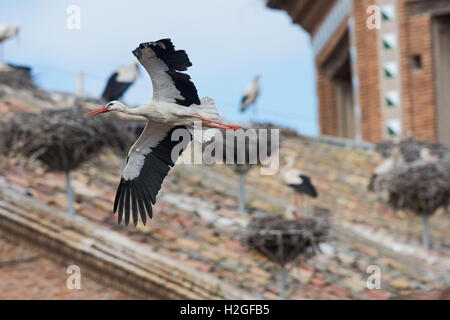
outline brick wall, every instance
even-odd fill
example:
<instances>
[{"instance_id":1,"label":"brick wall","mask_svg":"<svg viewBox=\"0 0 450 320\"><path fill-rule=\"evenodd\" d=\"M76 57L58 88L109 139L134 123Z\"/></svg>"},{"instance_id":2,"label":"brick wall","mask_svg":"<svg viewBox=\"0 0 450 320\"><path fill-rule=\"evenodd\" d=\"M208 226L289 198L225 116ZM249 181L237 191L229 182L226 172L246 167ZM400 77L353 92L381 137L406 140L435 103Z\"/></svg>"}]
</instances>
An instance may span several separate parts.
<instances>
[{"instance_id":1,"label":"brick wall","mask_svg":"<svg viewBox=\"0 0 450 320\"><path fill-rule=\"evenodd\" d=\"M333 82L329 79L321 72L320 67L317 67L317 91L319 99L319 122L321 134L326 135L336 136L338 134L337 111L336 97L336 93L335 88Z\"/></svg>"},{"instance_id":2,"label":"brick wall","mask_svg":"<svg viewBox=\"0 0 450 320\"><path fill-rule=\"evenodd\" d=\"M369 5L374 4L374 0L360 0L354 2L355 20L355 28L357 43L358 59L358 74L360 82L361 118L362 136L364 140L373 142L381 140L381 116L379 91L377 43L377 37L376 30L368 30L366 27L366 21L367 17L366 10ZM320 62L324 60L325 53L330 52L333 48L336 36L330 42L323 50L317 59L318 85L319 109L319 119L321 130L321 134L328 135L338 135L336 96L333 83L322 74L320 70ZM336 34L342 33L340 29Z\"/></svg>"},{"instance_id":3,"label":"brick wall","mask_svg":"<svg viewBox=\"0 0 450 320\"><path fill-rule=\"evenodd\" d=\"M400 26L400 35L401 62L400 66L402 75L403 124L404 128L404 132L413 131L417 139L424 140L437 140L437 135L436 110L434 77L434 56L432 38L431 17L426 14L408 16L406 8L406 4L412 0L399 0L398 15ZM421 55L422 63L422 70L415 70L411 64L411 55L416 54Z\"/></svg>"},{"instance_id":4,"label":"brick wall","mask_svg":"<svg viewBox=\"0 0 450 320\"><path fill-rule=\"evenodd\" d=\"M377 30L368 30L366 22L368 16L366 12L367 7L374 4L375 0L359 0L354 2L354 12L356 39L356 43L358 58L358 73L360 85L361 121L361 127L363 140L373 142L381 140L382 136L381 112L380 103L379 78L379 68L377 46Z\"/></svg>"},{"instance_id":5,"label":"brick wall","mask_svg":"<svg viewBox=\"0 0 450 320\"><path fill-rule=\"evenodd\" d=\"M335 35L323 49L321 53L316 58L317 82L317 90L319 105L319 120L320 132L324 135L337 136L339 132L337 109L338 108L336 98L337 94L335 88L335 83L325 75L322 70L322 65L326 63L327 59L332 55L333 51L338 45L341 39L347 35L347 24L343 23L337 30Z\"/></svg>"},{"instance_id":6,"label":"brick wall","mask_svg":"<svg viewBox=\"0 0 450 320\"><path fill-rule=\"evenodd\" d=\"M427 14L407 15L406 4L415 0L398 0L397 17L399 24L399 33L401 89L403 117L403 133L414 132L418 140L437 140L437 126L436 115L434 59L432 32L432 18ZM356 42L358 61L358 71L360 90L361 120L362 138L367 141L376 142L383 140L383 131L380 85L380 81L377 31L367 29L366 24L368 15L366 11L369 6L375 4L375 0L359 0L354 2L354 11ZM318 76L317 88L319 100L319 121L322 135L338 135L336 95L333 82L325 77L320 68L321 64L332 51L338 37L334 37L325 47L316 60ZM411 65L411 55L420 55L422 62L422 70L414 70ZM338 29L337 34L342 32Z\"/></svg>"}]
</instances>

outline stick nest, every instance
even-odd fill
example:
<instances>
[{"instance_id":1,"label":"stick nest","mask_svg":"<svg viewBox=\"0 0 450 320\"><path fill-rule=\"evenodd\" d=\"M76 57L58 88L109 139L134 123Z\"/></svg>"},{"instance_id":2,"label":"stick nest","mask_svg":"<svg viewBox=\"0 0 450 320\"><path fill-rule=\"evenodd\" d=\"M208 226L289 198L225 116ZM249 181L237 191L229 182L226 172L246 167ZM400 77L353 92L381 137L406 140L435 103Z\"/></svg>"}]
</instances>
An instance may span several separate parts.
<instances>
[{"instance_id":1,"label":"stick nest","mask_svg":"<svg viewBox=\"0 0 450 320\"><path fill-rule=\"evenodd\" d=\"M75 107L74 108L50 111L39 114L22 113L15 116L9 121L0 123L0 150L4 153L20 154L32 160L38 159L46 165L52 171L69 171L75 169L83 163L95 156L105 147L111 148L122 155L132 142L133 136L129 134L116 116L112 115L105 115L87 119L82 116L87 110Z\"/></svg>"},{"instance_id":2,"label":"stick nest","mask_svg":"<svg viewBox=\"0 0 450 320\"><path fill-rule=\"evenodd\" d=\"M294 220L288 220L281 217L265 217L263 218L255 218L249 223L247 232L244 237L244 241L249 248L253 249L266 257L270 260L283 266L288 263L294 260L300 255L307 257L316 254L319 250L319 243L326 240L328 233L329 225L327 219L319 219L305 218Z\"/></svg>"},{"instance_id":3,"label":"stick nest","mask_svg":"<svg viewBox=\"0 0 450 320\"><path fill-rule=\"evenodd\" d=\"M375 182L375 191L385 194L385 198L390 206L396 209L406 209L418 215L431 215L440 207L447 207L450 200L450 167L447 160L436 163L428 163L421 160L418 160L406 166L400 167L383 176L378 177Z\"/></svg>"},{"instance_id":4,"label":"stick nest","mask_svg":"<svg viewBox=\"0 0 450 320\"><path fill-rule=\"evenodd\" d=\"M233 170L237 173L245 174L250 170L256 166L262 166L269 161L270 156L277 151L279 147L278 143L278 139L274 139L276 143L272 144L272 133L270 129L261 126L257 128L246 128L249 129L255 129L256 136L250 135L245 137L243 142L236 136L230 137L227 139L227 130L221 129L216 129L221 132L221 137L223 137L222 144L223 163L226 164L227 160L232 162ZM264 140L260 140L258 129L267 129L267 141L263 144ZM203 144L203 150L211 144L215 142L216 136L212 140ZM211 152L214 157L216 152Z\"/></svg>"}]
</instances>

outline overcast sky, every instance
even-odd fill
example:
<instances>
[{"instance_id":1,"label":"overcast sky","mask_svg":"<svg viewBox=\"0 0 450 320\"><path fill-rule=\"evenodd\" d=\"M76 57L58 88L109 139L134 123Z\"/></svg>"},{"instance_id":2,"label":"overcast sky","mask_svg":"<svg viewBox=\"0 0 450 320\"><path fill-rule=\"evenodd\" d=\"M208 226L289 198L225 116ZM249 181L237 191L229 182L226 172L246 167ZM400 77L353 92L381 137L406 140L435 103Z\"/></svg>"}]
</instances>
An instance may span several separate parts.
<instances>
[{"instance_id":1,"label":"overcast sky","mask_svg":"<svg viewBox=\"0 0 450 320\"><path fill-rule=\"evenodd\" d=\"M32 66L37 83L46 88L73 91L75 84L75 71L85 72L85 91L92 95L99 96L107 78L116 67L129 63L135 59L131 52L139 43L170 37L177 48L186 49L193 64L188 71L197 87L200 97L208 96L214 99L221 114L229 120L238 121L256 120L285 125L305 134L314 135L318 134L315 74L309 35L297 25L293 25L289 16L284 12L265 8L265 0L172 0L160 1L128 0L124 1L100 0L24 0L20 1L0 1L0 22L21 24L20 41L10 40L5 44L5 57L8 62ZM262 91L257 104L258 114L249 113L242 116L238 111L242 90L257 73L261 74ZM129 104L140 104L150 99L152 94L151 83L144 69L142 75L122 99ZM71 30L66 27L67 7L73 4L81 8L81 30Z\"/></svg>"}]
</instances>

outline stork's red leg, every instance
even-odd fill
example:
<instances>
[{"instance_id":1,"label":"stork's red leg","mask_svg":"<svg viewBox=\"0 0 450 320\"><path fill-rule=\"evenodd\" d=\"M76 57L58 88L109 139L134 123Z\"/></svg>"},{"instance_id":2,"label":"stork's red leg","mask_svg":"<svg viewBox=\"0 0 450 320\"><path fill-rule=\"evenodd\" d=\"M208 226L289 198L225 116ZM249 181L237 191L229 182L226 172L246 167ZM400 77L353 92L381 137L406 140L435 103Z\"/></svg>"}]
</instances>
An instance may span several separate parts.
<instances>
[{"instance_id":1,"label":"stork's red leg","mask_svg":"<svg viewBox=\"0 0 450 320\"><path fill-rule=\"evenodd\" d=\"M203 124L204 126L214 128L225 129L236 130L241 128L240 126L227 124L212 120L207 119L199 116L192 116L199 119L203 121L204 122L208 122ZM212 123L220 125L221 126L216 126L209 123Z\"/></svg>"},{"instance_id":2,"label":"stork's red leg","mask_svg":"<svg viewBox=\"0 0 450 320\"><path fill-rule=\"evenodd\" d=\"M293 217L294 215L295 219L299 219L300 215L299 217L299 209L298 198L298 194L296 193L294 193L294 203L295 209L293 213Z\"/></svg>"}]
</instances>

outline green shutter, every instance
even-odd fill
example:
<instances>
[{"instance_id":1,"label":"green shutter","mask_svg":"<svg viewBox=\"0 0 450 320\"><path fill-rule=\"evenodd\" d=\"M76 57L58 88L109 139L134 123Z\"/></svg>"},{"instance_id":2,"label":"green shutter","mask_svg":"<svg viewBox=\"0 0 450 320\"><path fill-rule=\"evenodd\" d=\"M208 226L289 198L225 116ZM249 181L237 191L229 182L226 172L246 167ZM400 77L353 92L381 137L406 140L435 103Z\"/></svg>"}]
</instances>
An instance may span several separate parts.
<instances>
[{"instance_id":1,"label":"green shutter","mask_svg":"<svg viewBox=\"0 0 450 320\"><path fill-rule=\"evenodd\" d=\"M387 106L392 107L396 106L395 105L392 100L388 99L390 98L386 98L385 97Z\"/></svg>"},{"instance_id":2,"label":"green shutter","mask_svg":"<svg viewBox=\"0 0 450 320\"><path fill-rule=\"evenodd\" d=\"M386 69L384 69L385 73L385 76L388 78L393 78L393 74L391 73Z\"/></svg>"},{"instance_id":3,"label":"green shutter","mask_svg":"<svg viewBox=\"0 0 450 320\"><path fill-rule=\"evenodd\" d=\"M389 127L387 127L387 129L388 135L392 136L396 136L396 134L394 130L393 130Z\"/></svg>"}]
</instances>

